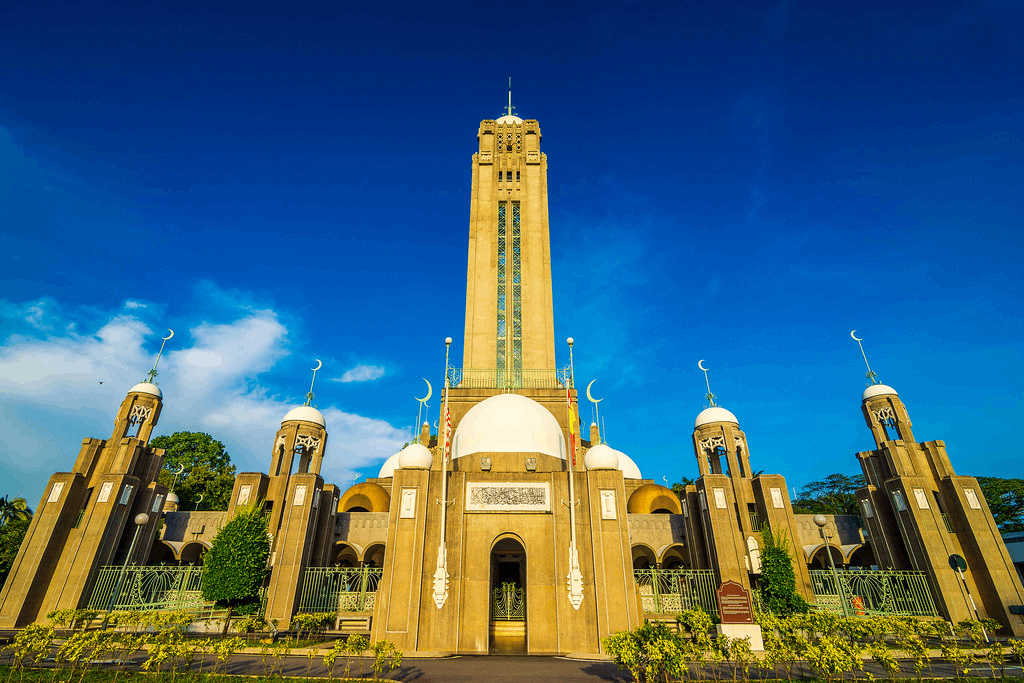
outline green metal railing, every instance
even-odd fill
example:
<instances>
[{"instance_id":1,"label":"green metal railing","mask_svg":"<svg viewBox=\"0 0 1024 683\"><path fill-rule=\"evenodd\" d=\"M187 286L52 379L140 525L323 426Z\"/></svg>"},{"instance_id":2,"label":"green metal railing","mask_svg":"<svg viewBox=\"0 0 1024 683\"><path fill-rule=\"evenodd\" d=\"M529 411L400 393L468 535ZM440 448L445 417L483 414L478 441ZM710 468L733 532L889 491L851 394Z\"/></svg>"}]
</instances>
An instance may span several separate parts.
<instances>
[{"instance_id":1,"label":"green metal railing","mask_svg":"<svg viewBox=\"0 0 1024 683\"><path fill-rule=\"evenodd\" d=\"M950 518L948 513L943 512L941 515L943 521L946 529L948 533L954 533L954 530L952 526Z\"/></svg>"},{"instance_id":2,"label":"green metal railing","mask_svg":"<svg viewBox=\"0 0 1024 683\"><path fill-rule=\"evenodd\" d=\"M660 569L634 569L634 579L640 590L644 612L651 614L667 614L678 613L699 606L712 616L718 613L715 592L717 585L714 570Z\"/></svg>"},{"instance_id":3,"label":"green metal railing","mask_svg":"<svg viewBox=\"0 0 1024 683\"><path fill-rule=\"evenodd\" d=\"M572 378L570 369L539 370L523 369L472 369L448 367L448 379L451 387L468 388L490 388L501 389L524 388L559 389L571 386Z\"/></svg>"},{"instance_id":4,"label":"green metal railing","mask_svg":"<svg viewBox=\"0 0 1024 683\"><path fill-rule=\"evenodd\" d=\"M312 567L305 570L298 612L320 613L325 612L372 612L375 604L375 595L382 576L382 569L370 567L353 568L335 567Z\"/></svg>"},{"instance_id":5,"label":"green metal railing","mask_svg":"<svg viewBox=\"0 0 1024 683\"><path fill-rule=\"evenodd\" d=\"M515 583L507 582L493 589L492 596L491 619L495 621L525 621L525 589L517 587Z\"/></svg>"},{"instance_id":6,"label":"green metal railing","mask_svg":"<svg viewBox=\"0 0 1024 683\"><path fill-rule=\"evenodd\" d=\"M811 570L810 574L815 597L816 608L843 613L844 601L849 614L859 616L878 615L923 616L939 616L924 572L880 570L875 571L837 570L834 576L831 570Z\"/></svg>"},{"instance_id":7,"label":"green metal railing","mask_svg":"<svg viewBox=\"0 0 1024 683\"><path fill-rule=\"evenodd\" d=\"M91 609L107 610L113 604L114 610L189 610L209 608L212 604L202 599L203 565L169 566L134 566L114 566L100 567L88 606Z\"/></svg>"}]
</instances>

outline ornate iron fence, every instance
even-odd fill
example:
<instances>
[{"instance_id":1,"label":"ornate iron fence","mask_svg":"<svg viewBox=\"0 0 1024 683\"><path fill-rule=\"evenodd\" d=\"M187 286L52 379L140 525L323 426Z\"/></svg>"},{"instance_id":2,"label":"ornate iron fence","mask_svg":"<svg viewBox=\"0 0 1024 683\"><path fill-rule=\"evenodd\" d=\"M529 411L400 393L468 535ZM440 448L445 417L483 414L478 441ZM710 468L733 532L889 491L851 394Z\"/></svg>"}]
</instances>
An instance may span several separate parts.
<instances>
[{"instance_id":1,"label":"ornate iron fence","mask_svg":"<svg viewBox=\"0 0 1024 683\"><path fill-rule=\"evenodd\" d=\"M114 610L191 610L209 608L213 604L202 599L203 565L171 566L134 566L114 566L100 567L88 606L92 609L106 610L112 606Z\"/></svg>"},{"instance_id":2,"label":"ornate iron fence","mask_svg":"<svg viewBox=\"0 0 1024 683\"><path fill-rule=\"evenodd\" d=\"M502 389L525 388L560 389L572 384L571 372L568 368L551 370L511 369L473 369L448 367L448 379L451 387L470 388L489 388Z\"/></svg>"},{"instance_id":3,"label":"ornate iron fence","mask_svg":"<svg viewBox=\"0 0 1024 683\"><path fill-rule=\"evenodd\" d=\"M370 567L353 568L337 567L312 567L305 570L298 612L372 612L375 604L375 597L382 575L382 569Z\"/></svg>"},{"instance_id":4,"label":"ornate iron fence","mask_svg":"<svg viewBox=\"0 0 1024 683\"><path fill-rule=\"evenodd\" d=\"M525 621L525 589L518 587L513 583L507 582L493 589L492 596L491 619L495 621Z\"/></svg>"},{"instance_id":5,"label":"ornate iron fence","mask_svg":"<svg viewBox=\"0 0 1024 683\"><path fill-rule=\"evenodd\" d=\"M817 608L842 613L844 600L849 615L862 616L879 614L909 616L939 616L924 572L917 571L867 570L837 570L834 576L831 570L811 570L810 574L815 597L814 603Z\"/></svg>"},{"instance_id":6,"label":"ornate iron fence","mask_svg":"<svg viewBox=\"0 0 1024 683\"><path fill-rule=\"evenodd\" d=\"M718 611L715 595L717 585L714 570L661 569L650 568L634 570L634 579L640 590L644 612L652 614L678 613L698 606L711 615L717 615Z\"/></svg>"}]
</instances>

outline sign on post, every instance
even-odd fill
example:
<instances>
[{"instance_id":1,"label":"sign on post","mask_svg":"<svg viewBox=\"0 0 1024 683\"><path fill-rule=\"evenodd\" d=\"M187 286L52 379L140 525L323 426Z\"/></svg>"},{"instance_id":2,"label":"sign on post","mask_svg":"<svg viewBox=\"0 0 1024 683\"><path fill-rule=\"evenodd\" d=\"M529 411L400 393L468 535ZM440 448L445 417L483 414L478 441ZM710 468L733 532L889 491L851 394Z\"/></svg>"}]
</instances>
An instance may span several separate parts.
<instances>
[{"instance_id":1,"label":"sign on post","mask_svg":"<svg viewBox=\"0 0 1024 683\"><path fill-rule=\"evenodd\" d=\"M754 624L751 600L749 593L742 585L734 581L724 581L716 591L716 596L721 624Z\"/></svg>"}]
</instances>

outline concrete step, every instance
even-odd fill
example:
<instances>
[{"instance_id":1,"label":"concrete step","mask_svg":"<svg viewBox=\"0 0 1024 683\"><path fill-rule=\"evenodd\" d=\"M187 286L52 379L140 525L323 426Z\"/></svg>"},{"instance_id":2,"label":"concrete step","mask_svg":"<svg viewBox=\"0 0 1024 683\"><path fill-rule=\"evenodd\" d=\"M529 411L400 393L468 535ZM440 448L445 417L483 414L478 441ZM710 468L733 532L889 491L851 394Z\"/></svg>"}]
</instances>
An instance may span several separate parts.
<instances>
[{"instance_id":1,"label":"concrete step","mask_svg":"<svg viewBox=\"0 0 1024 683\"><path fill-rule=\"evenodd\" d=\"M491 621L489 631L491 637L512 638L525 638L526 634L526 626L525 621Z\"/></svg>"}]
</instances>

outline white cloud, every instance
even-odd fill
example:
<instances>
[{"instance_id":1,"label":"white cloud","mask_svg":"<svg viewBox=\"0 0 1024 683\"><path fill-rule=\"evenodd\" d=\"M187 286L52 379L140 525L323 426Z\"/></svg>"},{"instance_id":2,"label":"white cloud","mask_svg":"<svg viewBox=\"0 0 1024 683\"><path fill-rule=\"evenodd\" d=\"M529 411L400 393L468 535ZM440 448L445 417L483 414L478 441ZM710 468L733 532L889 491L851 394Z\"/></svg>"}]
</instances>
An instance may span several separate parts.
<instances>
[{"instance_id":1,"label":"white cloud","mask_svg":"<svg viewBox=\"0 0 1024 683\"><path fill-rule=\"evenodd\" d=\"M377 366L360 364L346 371L341 377L334 380L345 383L371 381L382 377L385 373L385 368L382 366Z\"/></svg>"},{"instance_id":2,"label":"white cloud","mask_svg":"<svg viewBox=\"0 0 1024 683\"><path fill-rule=\"evenodd\" d=\"M50 472L71 470L82 437L108 438L115 413L128 388L141 380L151 366L164 329L155 330L134 314L109 314L100 325L60 320L61 335L48 337L10 336L0 348L0 473L7 473L7 485L15 489L24 485L27 499L39 498ZM235 319L221 323L202 323L189 330L179 329L164 351L157 378L165 399L156 434L185 430L207 431L225 443L239 471L265 471L280 418L296 405L260 383L260 376L288 356L288 331L274 311L238 307ZM322 408L329 434L322 473L326 480L345 487L357 469L379 461L397 451L408 435L382 420L345 412L329 405ZM363 381L381 376L385 369L359 365L345 373L363 375ZM18 313L24 321L26 306L8 306L0 312L0 318ZM81 335L76 329L95 330Z\"/></svg>"},{"instance_id":3,"label":"white cloud","mask_svg":"<svg viewBox=\"0 0 1024 683\"><path fill-rule=\"evenodd\" d=\"M126 300L124 303L124 308L129 309L134 309L147 308L147 305L133 300Z\"/></svg>"}]
</instances>

